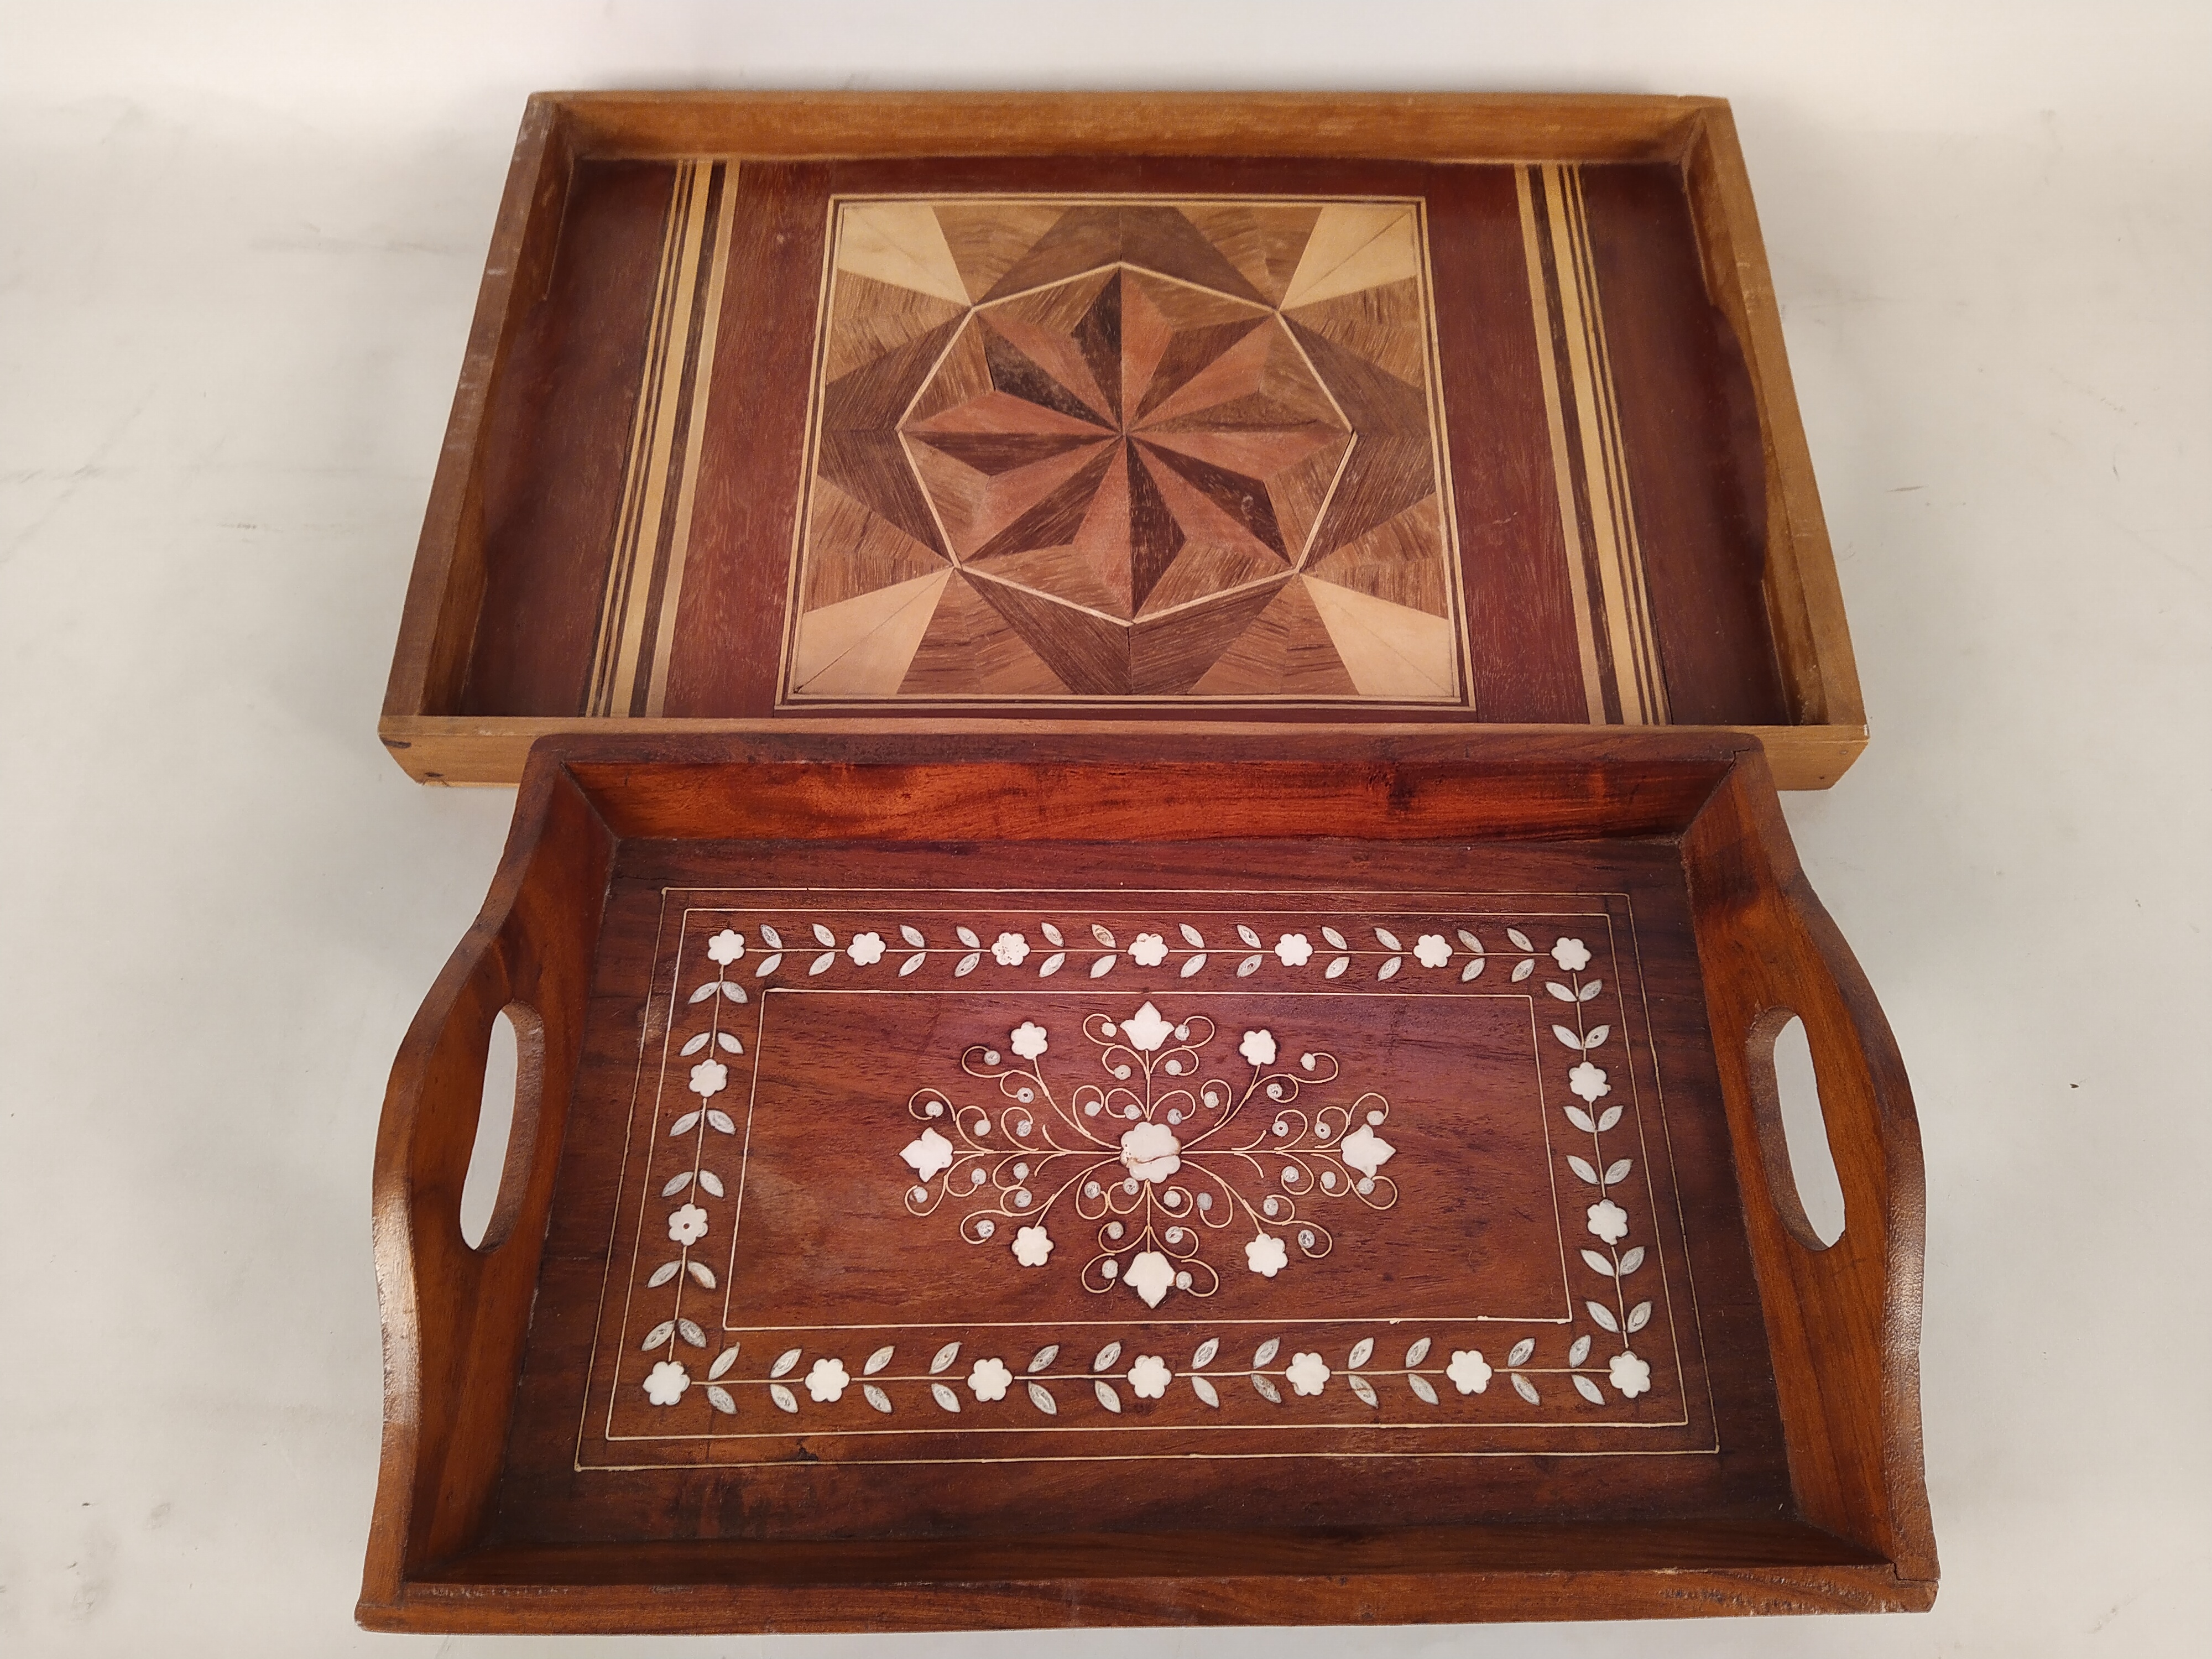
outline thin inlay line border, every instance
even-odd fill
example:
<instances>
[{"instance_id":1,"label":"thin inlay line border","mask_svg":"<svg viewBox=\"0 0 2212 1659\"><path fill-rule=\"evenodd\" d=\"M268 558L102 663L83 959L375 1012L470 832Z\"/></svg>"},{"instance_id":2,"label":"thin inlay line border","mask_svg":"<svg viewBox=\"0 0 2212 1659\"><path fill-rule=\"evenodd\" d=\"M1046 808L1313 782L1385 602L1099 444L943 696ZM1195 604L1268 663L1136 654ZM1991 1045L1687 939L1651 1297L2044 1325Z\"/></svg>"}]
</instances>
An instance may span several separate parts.
<instances>
[{"instance_id":1,"label":"thin inlay line border","mask_svg":"<svg viewBox=\"0 0 2212 1659\"><path fill-rule=\"evenodd\" d=\"M1623 440L1579 166L1543 163L1515 167L1534 333L1586 704L1592 724L1656 725L1669 721L1668 705Z\"/></svg>"},{"instance_id":2,"label":"thin inlay line border","mask_svg":"<svg viewBox=\"0 0 2212 1659\"><path fill-rule=\"evenodd\" d=\"M659 717L663 713L685 568L732 232L738 163L702 157L676 163L613 542L611 545L583 714L595 717Z\"/></svg>"}]
</instances>

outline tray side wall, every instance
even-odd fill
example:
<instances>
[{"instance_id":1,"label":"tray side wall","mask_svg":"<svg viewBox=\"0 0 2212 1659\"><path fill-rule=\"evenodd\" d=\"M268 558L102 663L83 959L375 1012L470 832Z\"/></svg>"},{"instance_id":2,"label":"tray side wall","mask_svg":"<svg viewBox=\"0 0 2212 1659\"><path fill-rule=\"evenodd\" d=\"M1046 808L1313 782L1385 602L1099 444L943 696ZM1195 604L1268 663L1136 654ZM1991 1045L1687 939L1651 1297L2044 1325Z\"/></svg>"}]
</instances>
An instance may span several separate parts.
<instances>
[{"instance_id":1,"label":"tray side wall","mask_svg":"<svg viewBox=\"0 0 2212 1659\"><path fill-rule=\"evenodd\" d=\"M1925 1193L1917 1119L1901 1058L1870 986L1804 877L1762 763L1748 756L1683 840L1723 1091L1738 1149L1736 1165L1774 1364L1797 1508L1804 1520L1875 1552L1932 1594L1938 1570L1924 1480L1918 1395L1918 1356ZM1825 1249L1806 1223L1788 1165L1771 1057L1773 1038L1793 1012L1802 1019L1814 1057L1822 1116L1844 1198L1845 1231Z\"/></svg>"},{"instance_id":2,"label":"tray side wall","mask_svg":"<svg viewBox=\"0 0 2212 1659\"><path fill-rule=\"evenodd\" d=\"M483 504L485 426L494 392L519 333L520 319L544 292L550 276L573 163L572 126L554 101L533 95L526 106L495 223L407 592L384 706L386 720L418 717L459 708L485 591ZM507 781L520 780L519 766Z\"/></svg>"},{"instance_id":3,"label":"tray side wall","mask_svg":"<svg viewBox=\"0 0 2212 1659\"><path fill-rule=\"evenodd\" d=\"M364 1606L395 1601L408 1575L466 1545L482 1526L495 1485L538 1270L580 1035L582 1006L614 842L577 788L557 773L541 772L526 792L484 909L428 995L396 1059L379 1133L374 1181L374 1230L385 1349L386 1427L362 1595ZM523 1066L507 1166L484 1246L471 1249L459 1231L459 1200L474 1144L491 1025L514 1004L534 1018L539 1064Z\"/></svg>"},{"instance_id":4,"label":"tray side wall","mask_svg":"<svg viewBox=\"0 0 2212 1659\"><path fill-rule=\"evenodd\" d=\"M1686 184L1705 258L1707 290L1729 319L1749 366L1765 450L1768 531L1765 590L1770 619L1796 720L1801 725L1857 728L1863 742L1866 717L1837 570L1786 354L1778 307L1747 173L1730 110L1723 103L1703 114L1681 160Z\"/></svg>"},{"instance_id":5,"label":"tray side wall","mask_svg":"<svg viewBox=\"0 0 2212 1659\"><path fill-rule=\"evenodd\" d=\"M1069 1540L1048 1555L1028 1547L1024 1567L1007 1573L1006 1551L892 1551L863 1563L864 1581L845 1563L776 1552L710 1561L696 1550L553 1550L471 1557L437 1580L412 1583L402 1604L362 1610L369 1628L398 1631L720 1632L1038 1629L1171 1625L1407 1624L1915 1611L1929 1606L1930 1591L1810 1527L1782 1522L1479 1528L1414 1535L1222 1535L1159 1540L1159 1549L1131 1554L1127 1540Z\"/></svg>"}]
</instances>

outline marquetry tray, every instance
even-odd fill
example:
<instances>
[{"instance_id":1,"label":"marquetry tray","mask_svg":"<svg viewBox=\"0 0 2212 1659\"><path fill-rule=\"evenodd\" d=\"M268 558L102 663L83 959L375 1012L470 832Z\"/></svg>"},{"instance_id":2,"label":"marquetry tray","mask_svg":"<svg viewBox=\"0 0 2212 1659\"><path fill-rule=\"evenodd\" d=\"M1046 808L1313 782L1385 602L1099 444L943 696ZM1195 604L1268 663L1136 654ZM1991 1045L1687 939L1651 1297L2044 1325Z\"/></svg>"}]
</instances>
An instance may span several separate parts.
<instances>
[{"instance_id":1,"label":"marquetry tray","mask_svg":"<svg viewBox=\"0 0 2212 1659\"><path fill-rule=\"evenodd\" d=\"M1249 757L1273 746L1234 738L1147 765L1033 763L986 739L951 766L902 761L899 739L765 739L553 738L535 750L492 897L420 1013L395 1068L378 1150L375 1206L388 1379L384 1461L360 1618L378 1627L738 1630L1240 1620L1344 1622L1925 1607L1936 1589L1916 1407L1921 1176L1911 1103L1889 1033L1855 963L1800 874L1755 741L1668 735L1431 740L1375 767ZM1808 1030L1846 1204L1842 1240L1822 1250L1795 1197L1771 1083L1771 1036L1793 1008ZM506 1006L528 1036L512 1147L491 1234L472 1252L457 1224L489 1025Z\"/></svg>"},{"instance_id":2,"label":"marquetry tray","mask_svg":"<svg viewBox=\"0 0 2212 1659\"><path fill-rule=\"evenodd\" d=\"M534 735L574 728L1026 731L1042 743L1111 731L1136 759L1178 732L1323 729L1346 757L1435 726L1722 726L1758 729L1785 787L1832 783L1866 740L1856 672L1744 169L1724 101L1635 97L715 94L542 94L526 115L410 589L380 730L398 761L426 781L514 781Z\"/></svg>"}]
</instances>

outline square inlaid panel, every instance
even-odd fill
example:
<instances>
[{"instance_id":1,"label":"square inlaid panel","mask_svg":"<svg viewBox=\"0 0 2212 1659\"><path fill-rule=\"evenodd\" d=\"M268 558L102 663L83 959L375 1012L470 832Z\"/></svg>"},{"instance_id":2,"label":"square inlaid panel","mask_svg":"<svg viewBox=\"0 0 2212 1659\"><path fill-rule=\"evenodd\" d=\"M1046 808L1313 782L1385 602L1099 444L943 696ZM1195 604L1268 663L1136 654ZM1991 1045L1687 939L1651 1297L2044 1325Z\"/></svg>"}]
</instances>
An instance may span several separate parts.
<instances>
[{"instance_id":1,"label":"square inlaid panel","mask_svg":"<svg viewBox=\"0 0 2212 1659\"><path fill-rule=\"evenodd\" d=\"M1073 696L1465 702L1462 608L1447 494L1423 203L1415 198L902 198L835 201L816 371L811 451L783 686L786 698L1031 701Z\"/></svg>"},{"instance_id":2,"label":"square inlaid panel","mask_svg":"<svg viewBox=\"0 0 2212 1659\"><path fill-rule=\"evenodd\" d=\"M1463 1519L1505 1516L1572 1472L1638 1460L1638 1501L1735 1503L1777 1476L1771 1379L1727 1334L1757 1318L1675 860L1616 848L1604 860L1371 848L1350 869L1316 848L1214 847L874 851L626 848L602 933L590 1033L526 1358L501 1525L514 1538L557 1539L613 1501L647 1531L747 1536L754 1505L855 1535L950 1524L915 1465L994 1464L999 1499L1053 1527L1153 1525L1170 1496L1182 1525L1266 1514L1339 1525L1382 1520L1409 1492ZM1109 884L1068 885L1069 863L1113 873Z\"/></svg>"}]
</instances>

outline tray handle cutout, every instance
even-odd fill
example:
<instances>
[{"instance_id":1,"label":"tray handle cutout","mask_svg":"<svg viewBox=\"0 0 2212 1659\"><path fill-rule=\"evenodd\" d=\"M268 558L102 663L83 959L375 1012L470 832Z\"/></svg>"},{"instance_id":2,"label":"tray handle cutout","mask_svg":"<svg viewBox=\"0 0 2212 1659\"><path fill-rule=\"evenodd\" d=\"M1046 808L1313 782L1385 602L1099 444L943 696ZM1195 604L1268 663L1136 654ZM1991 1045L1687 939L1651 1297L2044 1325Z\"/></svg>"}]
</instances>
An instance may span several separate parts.
<instances>
[{"instance_id":1,"label":"tray handle cutout","mask_svg":"<svg viewBox=\"0 0 2212 1659\"><path fill-rule=\"evenodd\" d=\"M506 853L483 910L426 997L395 1059L379 1131L374 1197L374 1237L385 1343L386 1412L377 1504L363 1579L363 1607L396 1605L409 1577L478 1542L489 1513L544 1237L581 1034L587 981L614 840L566 773L548 766L525 781ZM498 1133L500 1090L487 1096L487 1062L495 1029L512 1028L514 1086L503 1141ZM489 1198L482 1233L472 1241L464 1224Z\"/></svg>"},{"instance_id":2,"label":"tray handle cutout","mask_svg":"<svg viewBox=\"0 0 2212 1659\"><path fill-rule=\"evenodd\" d=\"M1849 1221L1823 1104L1819 1074L1804 1024L1793 1008L1771 1008L1753 1023L1747 1042L1747 1060L1765 1178L1775 1208L1788 1232L1808 1250L1826 1250L1842 1237Z\"/></svg>"},{"instance_id":3,"label":"tray handle cutout","mask_svg":"<svg viewBox=\"0 0 2212 1659\"><path fill-rule=\"evenodd\" d=\"M1914 1099L1893 1036L1863 970L1800 866L1763 757L1747 751L1683 838L1719 1069L1738 1156L1740 1189L1758 1275L1799 1518L1885 1557L1902 1579L1933 1589L1937 1569L1923 1470L1917 1376L1925 1185ZM1817 1079L1820 1121L1842 1199L1844 1230L1826 1242L1805 1214L1774 1075L1774 1042L1792 1020L1801 1020ZM1817 1155L1808 1147L1796 1167L1808 1168Z\"/></svg>"},{"instance_id":4,"label":"tray handle cutout","mask_svg":"<svg viewBox=\"0 0 2212 1659\"><path fill-rule=\"evenodd\" d=\"M525 1003L508 1002L491 1026L473 1145L459 1195L459 1222L465 1243L481 1253L497 1249L511 1234L525 1194L540 1117L544 1071L544 1036L543 1018Z\"/></svg>"}]
</instances>

